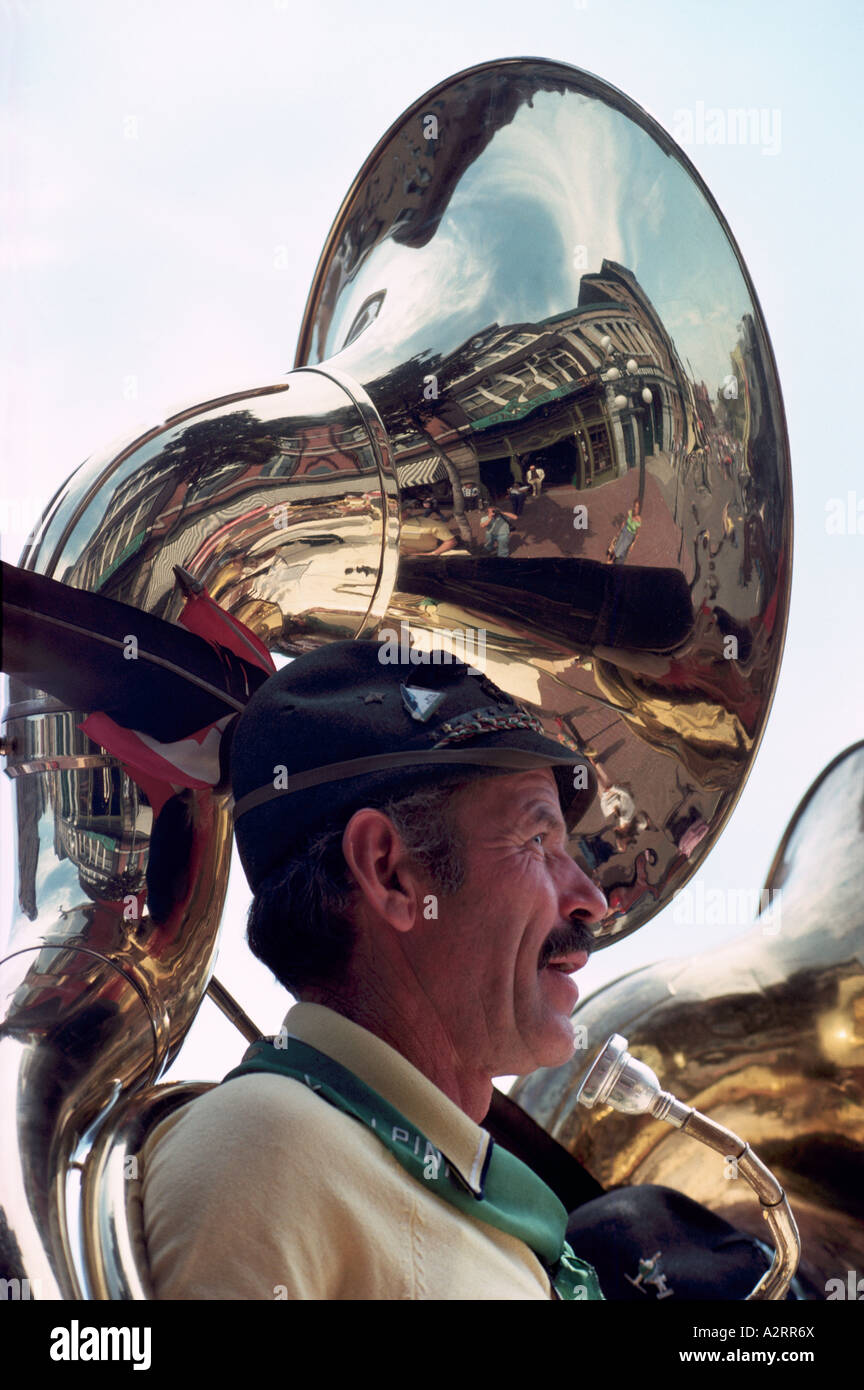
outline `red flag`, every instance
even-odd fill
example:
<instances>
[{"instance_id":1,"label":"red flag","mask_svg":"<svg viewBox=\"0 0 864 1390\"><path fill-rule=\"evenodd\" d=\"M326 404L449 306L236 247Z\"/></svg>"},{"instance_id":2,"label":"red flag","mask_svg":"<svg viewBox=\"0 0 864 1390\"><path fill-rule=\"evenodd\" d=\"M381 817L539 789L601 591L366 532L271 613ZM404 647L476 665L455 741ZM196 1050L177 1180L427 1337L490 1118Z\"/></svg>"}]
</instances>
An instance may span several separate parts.
<instances>
[{"instance_id":1,"label":"red flag","mask_svg":"<svg viewBox=\"0 0 864 1390\"><path fill-rule=\"evenodd\" d=\"M216 785L220 778L220 746L222 734L233 716L229 715L175 742L160 742L142 732L122 727L103 712L95 712L80 727L89 737L119 759L130 776L143 789L157 817L165 801L182 787L201 789ZM227 650L271 674L277 670L268 650L248 628L216 603L203 585L180 567L175 565L175 575L188 598L178 621L184 628L207 641L218 650Z\"/></svg>"},{"instance_id":2,"label":"red flag","mask_svg":"<svg viewBox=\"0 0 864 1390\"><path fill-rule=\"evenodd\" d=\"M179 619L182 626L216 646L230 650L236 655L272 674L277 670L267 647L247 627L217 603L202 584L179 566L174 566L175 574L188 598Z\"/></svg>"},{"instance_id":3,"label":"red flag","mask_svg":"<svg viewBox=\"0 0 864 1390\"><path fill-rule=\"evenodd\" d=\"M222 734L233 716L229 715L206 728L173 743L161 743L141 732L123 728L104 713L97 712L87 718L80 726L87 736L121 761L130 776L143 788L157 816L166 800L182 787L201 789L216 785L220 779L220 762L219 751Z\"/></svg>"}]
</instances>

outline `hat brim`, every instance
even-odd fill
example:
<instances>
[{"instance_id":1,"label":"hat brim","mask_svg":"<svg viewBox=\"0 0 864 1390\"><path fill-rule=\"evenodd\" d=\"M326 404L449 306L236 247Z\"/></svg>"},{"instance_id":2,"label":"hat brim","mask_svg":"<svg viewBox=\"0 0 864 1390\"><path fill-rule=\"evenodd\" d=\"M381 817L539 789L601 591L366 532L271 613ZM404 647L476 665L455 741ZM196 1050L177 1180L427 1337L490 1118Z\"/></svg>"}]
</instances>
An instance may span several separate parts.
<instances>
[{"instance_id":1,"label":"hat brim","mask_svg":"<svg viewBox=\"0 0 864 1390\"><path fill-rule=\"evenodd\" d=\"M313 768L283 779L277 787L272 781L240 798L234 806L234 820L251 815L255 834L243 836L248 847L254 845L254 854L240 854L250 884L254 887L318 826L323 827L338 815L348 816L367 802L407 795L421 787L452 780L455 774L464 778L513 775L536 768L550 768L555 778L565 823L570 833L590 806L596 793L596 775L589 761L576 751L529 731L514 730L502 740L501 735L482 736L460 748L410 750L345 761Z\"/></svg>"}]
</instances>

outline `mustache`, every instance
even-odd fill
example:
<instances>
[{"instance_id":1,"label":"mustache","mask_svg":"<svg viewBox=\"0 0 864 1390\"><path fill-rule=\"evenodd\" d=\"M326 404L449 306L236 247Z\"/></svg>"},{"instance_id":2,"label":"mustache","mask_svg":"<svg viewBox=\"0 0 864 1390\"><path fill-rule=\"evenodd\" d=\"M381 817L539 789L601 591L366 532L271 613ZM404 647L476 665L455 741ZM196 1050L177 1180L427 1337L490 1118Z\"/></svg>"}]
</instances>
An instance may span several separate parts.
<instances>
[{"instance_id":1,"label":"mustache","mask_svg":"<svg viewBox=\"0 0 864 1390\"><path fill-rule=\"evenodd\" d=\"M585 951L590 956L596 945L596 939L590 926L582 921L574 920L552 931L546 940L540 954L540 968L544 967L550 960L559 955L577 951Z\"/></svg>"}]
</instances>

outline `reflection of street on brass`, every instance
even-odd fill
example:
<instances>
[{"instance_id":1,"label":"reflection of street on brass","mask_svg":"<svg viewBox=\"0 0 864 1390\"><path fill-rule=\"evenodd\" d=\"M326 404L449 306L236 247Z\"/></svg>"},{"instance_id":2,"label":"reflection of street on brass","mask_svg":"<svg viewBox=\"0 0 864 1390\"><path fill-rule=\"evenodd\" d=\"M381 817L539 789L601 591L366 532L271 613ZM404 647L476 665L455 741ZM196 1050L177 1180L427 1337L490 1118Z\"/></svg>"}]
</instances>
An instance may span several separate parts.
<instances>
[{"instance_id":1,"label":"reflection of street on brass","mask_svg":"<svg viewBox=\"0 0 864 1390\"><path fill-rule=\"evenodd\" d=\"M578 491L568 484L543 490L539 498L527 497L521 513L511 523L509 553L524 558L577 556L581 558L604 560L607 543L617 535L633 500L635 479L631 476L597 489ZM650 476L646 481L646 500L643 510L644 523L639 536L639 564L668 565L670 555L677 549L678 535L657 485ZM486 512L482 510L467 513L466 518L475 544L481 548L485 541L485 533L480 523ZM445 521L452 529L451 508L442 503ZM495 503L503 512L509 511L509 500L500 500ZM584 508L584 516L574 525L576 507Z\"/></svg>"},{"instance_id":2,"label":"reflection of street on brass","mask_svg":"<svg viewBox=\"0 0 864 1390\"><path fill-rule=\"evenodd\" d=\"M695 522L696 538L685 548L681 528L674 522L674 482L665 482L672 470L663 458L652 459L646 472L637 549L635 545L624 563L650 567L668 567L680 555L680 566L690 584L698 570L708 588L723 589L733 607L735 587L748 587L743 578L745 551L740 488L719 468L713 471L712 487L687 492L691 533ZM604 560L608 546L615 540L638 493L638 474L634 471L601 487L578 490L567 484L544 489L537 499L529 495L516 522L511 521L510 555L528 558L560 556ZM480 524L484 510L471 510L465 515L474 543L482 548L486 536ZM454 532L452 505L443 501L440 506L444 523ZM509 501L499 498L494 504L507 512ZM438 543L429 525L429 548ZM416 528L412 512L403 526ZM758 577L758 565L751 566L751 580ZM737 514L739 524L733 529L732 520Z\"/></svg>"}]
</instances>

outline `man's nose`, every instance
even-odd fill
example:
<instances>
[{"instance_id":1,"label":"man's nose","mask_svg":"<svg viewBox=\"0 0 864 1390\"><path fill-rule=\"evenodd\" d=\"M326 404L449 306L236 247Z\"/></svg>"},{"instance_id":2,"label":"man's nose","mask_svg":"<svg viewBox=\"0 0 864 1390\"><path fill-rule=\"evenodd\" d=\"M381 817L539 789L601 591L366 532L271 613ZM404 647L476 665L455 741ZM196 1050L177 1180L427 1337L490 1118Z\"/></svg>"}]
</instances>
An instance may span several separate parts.
<instances>
[{"instance_id":1,"label":"man's nose","mask_svg":"<svg viewBox=\"0 0 864 1390\"><path fill-rule=\"evenodd\" d=\"M604 894L575 862L567 856L567 865L565 880L562 884L561 905L563 917L582 921L587 924L594 924L602 921L607 911L608 905Z\"/></svg>"}]
</instances>

